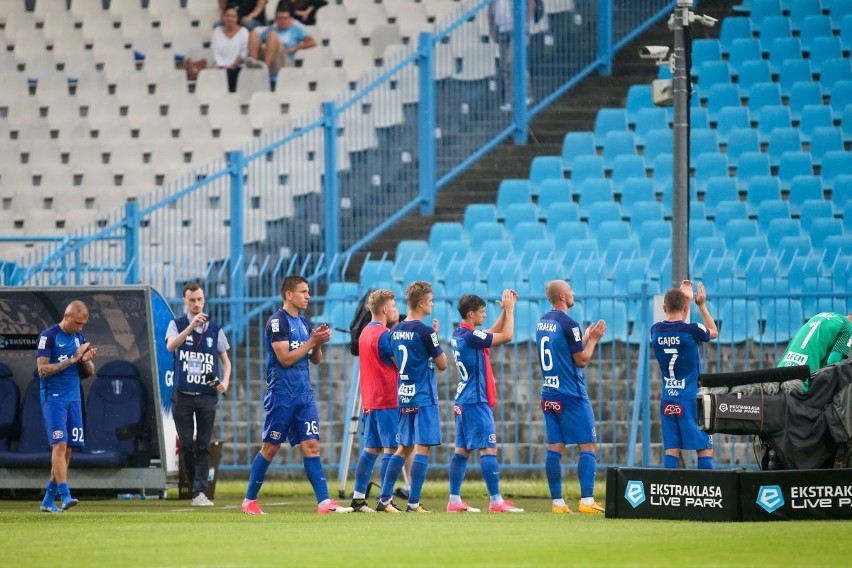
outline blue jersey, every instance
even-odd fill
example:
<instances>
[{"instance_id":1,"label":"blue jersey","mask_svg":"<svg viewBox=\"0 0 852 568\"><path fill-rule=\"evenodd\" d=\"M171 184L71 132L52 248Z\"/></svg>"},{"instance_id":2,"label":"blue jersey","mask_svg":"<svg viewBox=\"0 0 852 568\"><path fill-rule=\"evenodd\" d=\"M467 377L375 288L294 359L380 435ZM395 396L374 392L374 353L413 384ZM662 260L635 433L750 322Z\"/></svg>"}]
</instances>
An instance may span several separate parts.
<instances>
[{"instance_id":1,"label":"blue jersey","mask_svg":"<svg viewBox=\"0 0 852 568\"><path fill-rule=\"evenodd\" d=\"M279 308L267 321L265 329L265 336L267 375L267 389L278 394L293 397L312 392L309 369L309 358L308 354L288 367L284 367L278 359L271 344L282 341L288 342L290 351L297 349L310 338L312 328L306 319L300 315L295 317L286 312L283 308Z\"/></svg>"},{"instance_id":2,"label":"blue jersey","mask_svg":"<svg viewBox=\"0 0 852 568\"><path fill-rule=\"evenodd\" d=\"M432 328L418 320L401 322L392 329L390 335L391 347L399 369L399 381L398 386L399 406L412 408L438 403L436 376L432 359L443 354L437 335Z\"/></svg>"},{"instance_id":3,"label":"blue jersey","mask_svg":"<svg viewBox=\"0 0 852 568\"><path fill-rule=\"evenodd\" d=\"M539 319L536 326L536 338L537 350L542 376L542 398L558 394L573 397L588 398L587 392L581 368L576 365L572 354L583 351L582 335L579 324L564 312L557 310L550 310Z\"/></svg>"},{"instance_id":4,"label":"blue jersey","mask_svg":"<svg viewBox=\"0 0 852 568\"><path fill-rule=\"evenodd\" d=\"M486 359L484 349L489 348L493 340L493 334L482 331L461 326L454 331L451 342L454 358L459 374L459 381L455 397L456 404L462 404L488 402L486 390L487 367L489 363Z\"/></svg>"},{"instance_id":5,"label":"blue jersey","mask_svg":"<svg viewBox=\"0 0 852 568\"><path fill-rule=\"evenodd\" d=\"M81 333L68 334L61 330L59 324L55 324L41 333L38 339L36 357L47 357L50 364L56 364L73 357L79 347L87 341ZM45 378L41 378L40 385L41 400L76 401L81 401L80 380L78 365L73 365L58 373Z\"/></svg>"},{"instance_id":6,"label":"blue jersey","mask_svg":"<svg viewBox=\"0 0 852 568\"><path fill-rule=\"evenodd\" d=\"M651 329L651 339L656 357L660 365L663 379L662 401L694 401L698 392L698 379L701 369L699 343L710 341L710 331L701 323L687 323L683 321L662 321L654 324Z\"/></svg>"}]
</instances>

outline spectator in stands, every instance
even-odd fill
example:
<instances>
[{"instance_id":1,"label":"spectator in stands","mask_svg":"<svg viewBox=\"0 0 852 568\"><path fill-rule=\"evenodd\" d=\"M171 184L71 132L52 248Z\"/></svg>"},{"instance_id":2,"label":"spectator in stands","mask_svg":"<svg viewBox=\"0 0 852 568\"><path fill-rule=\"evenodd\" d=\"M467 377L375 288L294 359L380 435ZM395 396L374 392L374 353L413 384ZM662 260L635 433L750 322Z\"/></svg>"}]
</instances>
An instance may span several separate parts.
<instances>
[{"instance_id":1,"label":"spectator in stands","mask_svg":"<svg viewBox=\"0 0 852 568\"><path fill-rule=\"evenodd\" d=\"M508 343L512 340L514 329L514 308L518 293L508 289L503 291L501 301L502 310L490 331L476 329L486 321L486 302L478 295L465 295L460 298L457 308L462 320L452 337L452 350L459 376L459 382L456 390L454 412L456 430L455 447L449 466L449 501L447 505L447 513L466 512L479 513L480 509L471 506L461 499L461 488L465 475L468 458L473 450L478 450L480 457L480 470L489 495L489 511L497 513L519 513L524 511L502 497L499 484L499 469L497 459L497 434L492 410L496 403L496 388L489 358L490 346Z\"/></svg>"},{"instance_id":2,"label":"spectator in stands","mask_svg":"<svg viewBox=\"0 0 852 568\"><path fill-rule=\"evenodd\" d=\"M303 457L303 466L317 498L317 510L318 514L335 513L352 513L352 508L339 506L329 495L326 478L320 458L319 417L310 382L309 362L318 365L323 359L323 345L331 340L332 330L325 323L314 329L301 313L308 308L310 297L307 279L297 275L288 275L283 280L280 289L284 305L271 315L266 324L265 333L267 380L267 391L264 401L265 417L262 447L253 462L242 510L249 515L263 515L257 499L268 469L286 436L291 446L300 446Z\"/></svg>"},{"instance_id":3,"label":"spectator in stands","mask_svg":"<svg viewBox=\"0 0 852 568\"><path fill-rule=\"evenodd\" d=\"M37 371L40 377L40 393L44 420L48 439L51 445L51 471L44 498L40 506L42 512L63 513L79 502L71 496L68 482L68 469L73 448L85 445L80 379L92 376L95 371L93 360L98 350L85 340L82 331L89 318L88 305L76 299L67 305L61 322L50 327L39 335L36 354ZM58 494L61 500L61 508L55 506L54 501Z\"/></svg>"},{"instance_id":4,"label":"spectator in stands","mask_svg":"<svg viewBox=\"0 0 852 568\"><path fill-rule=\"evenodd\" d=\"M797 332L789 343L776 367L783 367L801 365L808 365L812 374L822 368L840 361L848 356L852 342L852 311L844 317L841 313L823 312L811 317ZM781 384L781 389L787 392L807 392L809 385L809 381L793 380Z\"/></svg>"},{"instance_id":5,"label":"spectator in stands","mask_svg":"<svg viewBox=\"0 0 852 568\"><path fill-rule=\"evenodd\" d=\"M514 25L513 20L513 0L495 0L488 6L489 28L491 40L497 43L499 50L499 78L503 103L500 110L509 111L512 107L513 46L512 42ZM535 10L535 0L527 0L526 11L526 36L529 37L529 26L533 21ZM532 102L529 72L526 76L527 92L527 105Z\"/></svg>"},{"instance_id":6,"label":"spectator in stands","mask_svg":"<svg viewBox=\"0 0 852 568\"><path fill-rule=\"evenodd\" d=\"M693 283L685 279L679 288L672 288L666 292L663 301L663 309L666 319L653 325L650 334L654 351L662 373L663 383L660 409L664 450L664 468L679 468L680 450L697 450L698 469L714 469L712 438L698 427L695 402L698 394L698 377L701 371L700 344L715 339L718 335L717 326L706 305L706 294L703 284L698 285L697 293L693 292ZM704 323L688 323L688 314L693 297Z\"/></svg>"},{"instance_id":7,"label":"spectator in stands","mask_svg":"<svg viewBox=\"0 0 852 568\"><path fill-rule=\"evenodd\" d=\"M397 362L399 367L398 397L400 410L399 431L399 447L390 460L383 480L381 494L376 507L377 511L391 511L394 486L405 461L413 451L414 457L411 469L411 484L406 512L421 513L429 512L420 502L421 491L426 477L431 447L441 445L440 414L438 404L435 368L443 372L447 365L446 355L441 349L438 337L439 322L434 318L429 326L421 320L432 313L433 303L432 285L423 281L414 281L407 287L406 294L409 311L405 320L396 325L391 331L391 345L393 353L400 354Z\"/></svg>"},{"instance_id":8,"label":"spectator in stands","mask_svg":"<svg viewBox=\"0 0 852 568\"><path fill-rule=\"evenodd\" d=\"M224 13L227 8L236 8L238 15L238 24L249 30L252 30L257 27L267 25L265 10L267 0L220 0L220 11Z\"/></svg>"},{"instance_id":9,"label":"spectator in stands","mask_svg":"<svg viewBox=\"0 0 852 568\"><path fill-rule=\"evenodd\" d=\"M213 68L220 68L226 70L229 92L236 92L238 76L243 64L247 59L251 38L257 35L254 31L250 31L238 23L237 9L233 7L226 7L222 15L224 25L214 28L211 39L211 55ZM188 80L195 81L201 70L206 68L209 62L205 59L195 60L187 58L184 63Z\"/></svg>"},{"instance_id":10,"label":"spectator in stands","mask_svg":"<svg viewBox=\"0 0 852 568\"><path fill-rule=\"evenodd\" d=\"M566 444L577 444L579 451L577 470L581 494L578 511L582 514L604 514L604 507L593 498L596 467L596 434L594 416L581 369L588 365L596 346L606 331L606 323L602 320L591 325L581 334L580 325L567 314L574 303L574 291L565 280L553 280L546 285L546 295L553 308L538 320L536 327L537 350L543 382L541 393L548 447L545 469L552 500L552 512L558 514L571 513L570 509L563 499L561 458Z\"/></svg>"},{"instance_id":11,"label":"spectator in stands","mask_svg":"<svg viewBox=\"0 0 852 568\"><path fill-rule=\"evenodd\" d=\"M280 0L275 11L282 9L289 9L295 19L303 24L312 26L316 24L317 11L329 3L324 0Z\"/></svg>"},{"instance_id":12,"label":"spectator in stands","mask_svg":"<svg viewBox=\"0 0 852 568\"><path fill-rule=\"evenodd\" d=\"M371 475L378 455L383 452L380 470L380 480L384 476L391 458L397 450L398 421L399 417L397 394L398 375L391 347L388 327L396 324L399 319L394 292L384 289L372 291L368 300L368 307L372 317L370 323L363 329L359 338L359 372L361 391L364 448L356 466L354 490L351 506L355 512L371 513L375 511L366 504L366 494ZM386 512L399 512L393 506Z\"/></svg>"},{"instance_id":13,"label":"spectator in stands","mask_svg":"<svg viewBox=\"0 0 852 568\"><path fill-rule=\"evenodd\" d=\"M308 32L303 24L295 20L289 9L279 7L276 13L274 24L252 37L250 41L249 52L252 59L265 62L269 70L272 80L274 80L280 68L293 64L295 60L295 55L298 50L308 49L316 46L317 42Z\"/></svg>"},{"instance_id":14,"label":"spectator in stands","mask_svg":"<svg viewBox=\"0 0 852 568\"><path fill-rule=\"evenodd\" d=\"M183 297L186 313L170 322L165 337L167 351L174 353L174 372L173 415L180 446L180 454L187 470L192 492L192 506L214 506L207 496L210 455L209 450L214 425L219 394L224 394L228 389L231 372L231 363L227 352L230 346L221 326L204 313L205 297L204 290L198 283L190 282L183 286Z\"/></svg>"}]
</instances>

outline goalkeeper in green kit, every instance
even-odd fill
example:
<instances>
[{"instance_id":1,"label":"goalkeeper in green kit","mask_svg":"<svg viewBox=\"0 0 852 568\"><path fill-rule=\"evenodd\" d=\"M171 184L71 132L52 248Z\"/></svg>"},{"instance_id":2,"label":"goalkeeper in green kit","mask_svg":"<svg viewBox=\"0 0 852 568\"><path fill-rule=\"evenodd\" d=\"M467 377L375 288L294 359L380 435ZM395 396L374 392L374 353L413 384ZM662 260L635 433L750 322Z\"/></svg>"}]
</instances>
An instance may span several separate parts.
<instances>
[{"instance_id":1,"label":"goalkeeper in green kit","mask_svg":"<svg viewBox=\"0 0 852 568\"><path fill-rule=\"evenodd\" d=\"M834 312L822 312L810 318L797 332L790 342L776 367L785 367L801 365L807 365L812 373L824 367L837 362L848 356L852 339L852 312L845 316ZM798 391L807 392L809 385L808 381L801 382L797 380L784 382L781 386L782 390L789 392Z\"/></svg>"}]
</instances>

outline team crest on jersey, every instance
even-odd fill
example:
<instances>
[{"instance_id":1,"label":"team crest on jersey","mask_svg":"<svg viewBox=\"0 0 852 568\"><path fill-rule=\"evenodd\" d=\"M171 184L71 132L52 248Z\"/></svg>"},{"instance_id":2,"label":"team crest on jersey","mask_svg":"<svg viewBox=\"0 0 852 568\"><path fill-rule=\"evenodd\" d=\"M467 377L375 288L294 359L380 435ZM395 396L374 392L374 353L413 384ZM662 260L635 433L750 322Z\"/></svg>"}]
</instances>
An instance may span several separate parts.
<instances>
[{"instance_id":1,"label":"team crest on jersey","mask_svg":"<svg viewBox=\"0 0 852 568\"><path fill-rule=\"evenodd\" d=\"M280 323L279 319L272 319L270 322L270 326L273 333L278 333L280 330Z\"/></svg>"},{"instance_id":2,"label":"team crest on jersey","mask_svg":"<svg viewBox=\"0 0 852 568\"><path fill-rule=\"evenodd\" d=\"M47 337L46 336L42 336L39 338L38 349L41 350L45 349Z\"/></svg>"},{"instance_id":3,"label":"team crest on jersey","mask_svg":"<svg viewBox=\"0 0 852 568\"><path fill-rule=\"evenodd\" d=\"M121 394L123 390L123 382L120 380L111 380L110 384L112 388L113 393L117 396L121 395Z\"/></svg>"},{"instance_id":4,"label":"team crest on jersey","mask_svg":"<svg viewBox=\"0 0 852 568\"><path fill-rule=\"evenodd\" d=\"M62 430L54 430L52 434L52 438L55 440L61 439L65 436L64 435Z\"/></svg>"},{"instance_id":5,"label":"team crest on jersey","mask_svg":"<svg viewBox=\"0 0 852 568\"><path fill-rule=\"evenodd\" d=\"M488 437L488 442L491 443L496 443L497 441L496 433L490 433Z\"/></svg>"},{"instance_id":6,"label":"team crest on jersey","mask_svg":"<svg viewBox=\"0 0 852 568\"><path fill-rule=\"evenodd\" d=\"M271 431L270 436L271 439L274 440L280 440L281 438L281 433L277 431Z\"/></svg>"},{"instance_id":7,"label":"team crest on jersey","mask_svg":"<svg viewBox=\"0 0 852 568\"><path fill-rule=\"evenodd\" d=\"M580 342L581 340L581 336L579 327L573 327L572 330L575 341Z\"/></svg>"}]
</instances>

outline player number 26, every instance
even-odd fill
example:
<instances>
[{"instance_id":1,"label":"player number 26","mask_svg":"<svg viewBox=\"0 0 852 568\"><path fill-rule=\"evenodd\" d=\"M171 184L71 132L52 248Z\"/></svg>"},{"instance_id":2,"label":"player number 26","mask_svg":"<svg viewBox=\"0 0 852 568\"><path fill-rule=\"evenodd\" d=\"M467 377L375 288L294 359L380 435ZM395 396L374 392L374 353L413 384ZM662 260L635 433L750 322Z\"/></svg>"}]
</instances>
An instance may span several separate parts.
<instances>
[{"instance_id":1,"label":"player number 26","mask_svg":"<svg viewBox=\"0 0 852 568\"><path fill-rule=\"evenodd\" d=\"M306 435L317 435L319 434L317 421L306 421L304 423L306 430Z\"/></svg>"}]
</instances>

